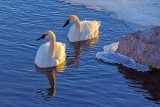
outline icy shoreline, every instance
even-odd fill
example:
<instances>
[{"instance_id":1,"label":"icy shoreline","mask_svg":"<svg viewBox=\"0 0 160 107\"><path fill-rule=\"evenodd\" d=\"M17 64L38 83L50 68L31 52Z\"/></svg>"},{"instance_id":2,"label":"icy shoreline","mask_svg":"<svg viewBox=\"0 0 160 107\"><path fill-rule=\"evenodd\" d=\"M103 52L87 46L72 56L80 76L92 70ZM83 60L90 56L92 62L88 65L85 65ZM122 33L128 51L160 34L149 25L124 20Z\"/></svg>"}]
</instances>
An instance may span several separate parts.
<instances>
[{"instance_id":1,"label":"icy shoreline","mask_svg":"<svg viewBox=\"0 0 160 107\"><path fill-rule=\"evenodd\" d=\"M141 64L137 62L133 59L131 58L116 52L117 47L118 49L118 44L120 43L116 42L118 43L113 43L105 46L103 47L104 51L103 52L99 52L96 54L96 58L104 61L105 62L115 64L122 64L124 66L134 69L138 71L149 71L150 69L148 66Z\"/></svg>"},{"instance_id":2,"label":"icy shoreline","mask_svg":"<svg viewBox=\"0 0 160 107\"><path fill-rule=\"evenodd\" d=\"M109 12L113 13L112 16L118 19L124 20L138 25L147 26L155 26L160 25L159 11L157 10L160 10L160 5L159 0L124 0L89 0L79 0L81 1L75 0L58 0L68 3L72 3L70 4L78 6L76 5L84 6L84 7L98 11Z\"/></svg>"}]
</instances>

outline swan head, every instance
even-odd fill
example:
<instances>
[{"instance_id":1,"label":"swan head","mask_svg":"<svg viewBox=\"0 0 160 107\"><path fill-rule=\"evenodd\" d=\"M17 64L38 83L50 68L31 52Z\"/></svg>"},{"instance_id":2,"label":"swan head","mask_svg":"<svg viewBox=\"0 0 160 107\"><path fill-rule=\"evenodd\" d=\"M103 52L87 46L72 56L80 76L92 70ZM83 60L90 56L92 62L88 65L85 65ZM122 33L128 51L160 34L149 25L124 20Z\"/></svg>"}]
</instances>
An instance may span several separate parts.
<instances>
[{"instance_id":1,"label":"swan head","mask_svg":"<svg viewBox=\"0 0 160 107\"><path fill-rule=\"evenodd\" d=\"M49 39L50 40L55 39L55 35L54 32L50 31L47 31L47 32L42 35L42 36L37 39L38 40L45 39Z\"/></svg>"},{"instance_id":2,"label":"swan head","mask_svg":"<svg viewBox=\"0 0 160 107\"><path fill-rule=\"evenodd\" d=\"M75 15L70 15L67 20L63 27L63 28L69 24L74 23L78 20L78 17Z\"/></svg>"}]
</instances>

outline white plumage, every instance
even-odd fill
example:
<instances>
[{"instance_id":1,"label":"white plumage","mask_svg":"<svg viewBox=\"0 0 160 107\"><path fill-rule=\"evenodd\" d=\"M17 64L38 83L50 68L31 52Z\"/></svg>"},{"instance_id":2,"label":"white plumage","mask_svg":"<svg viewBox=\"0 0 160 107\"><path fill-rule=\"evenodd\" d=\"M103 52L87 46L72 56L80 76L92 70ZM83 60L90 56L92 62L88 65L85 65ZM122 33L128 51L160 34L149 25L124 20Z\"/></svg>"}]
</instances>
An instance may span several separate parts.
<instances>
[{"instance_id":1,"label":"white plumage","mask_svg":"<svg viewBox=\"0 0 160 107\"><path fill-rule=\"evenodd\" d=\"M68 36L69 41L72 42L82 41L91 39L97 37L99 33L99 28L101 24L101 22L99 21L91 21L83 20L85 21L80 21L78 17L74 15L70 15L68 19L63 27L64 27L70 23L74 23L73 24L70 29L67 38Z\"/></svg>"},{"instance_id":2,"label":"white plumage","mask_svg":"<svg viewBox=\"0 0 160 107\"><path fill-rule=\"evenodd\" d=\"M54 39L56 39L54 35L53 35L54 33L50 31L49 31L45 34L49 34L47 36L44 37L50 39L50 41L46 43L41 45L37 52L35 59L35 64L40 68L46 68L56 66L61 64L65 61L66 57L65 51L66 47L66 45L65 44L60 42L56 42L56 40ZM46 37L49 36L51 37Z\"/></svg>"}]
</instances>

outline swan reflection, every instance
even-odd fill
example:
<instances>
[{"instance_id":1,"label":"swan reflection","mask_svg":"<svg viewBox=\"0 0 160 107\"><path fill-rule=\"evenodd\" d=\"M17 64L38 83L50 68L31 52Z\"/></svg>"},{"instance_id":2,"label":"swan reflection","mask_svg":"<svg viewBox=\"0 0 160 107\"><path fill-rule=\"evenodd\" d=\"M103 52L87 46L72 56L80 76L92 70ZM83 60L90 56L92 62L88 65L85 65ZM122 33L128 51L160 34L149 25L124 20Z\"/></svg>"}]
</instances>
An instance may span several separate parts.
<instances>
[{"instance_id":1,"label":"swan reflection","mask_svg":"<svg viewBox=\"0 0 160 107\"><path fill-rule=\"evenodd\" d=\"M38 89L37 94L38 94L44 98L45 100L49 100L47 99L49 98L56 95L56 74L60 72L63 72L65 68L66 62L62 63L62 64L55 67L49 68L38 68L36 65L36 70L39 72L45 73L46 76L48 80L50 87L47 89Z\"/></svg>"},{"instance_id":2,"label":"swan reflection","mask_svg":"<svg viewBox=\"0 0 160 107\"><path fill-rule=\"evenodd\" d=\"M87 51L91 50L98 42L99 38L99 36L97 36L97 37L90 40L84 41L74 42L70 42L71 46L73 47L74 51L73 53L68 53L66 54L70 56L66 56L69 58L67 62L67 66L71 66L72 68L72 66L77 70L79 68L79 64L80 60L79 59L81 56L81 52L86 50Z\"/></svg>"},{"instance_id":3,"label":"swan reflection","mask_svg":"<svg viewBox=\"0 0 160 107\"><path fill-rule=\"evenodd\" d=\"M152 71L148 72L150 71L146 72L139 72L135 70L130 69L123 66L118 66L119 72L123 73L124 74L124 78L128 80L129 80L129 86L136 88L138 88L137 92L142 92L144 95L146 99L153 101L157 103L160 103L160 83L159 85L160 81L160 72Z\"/></svg>"}]
</instances>

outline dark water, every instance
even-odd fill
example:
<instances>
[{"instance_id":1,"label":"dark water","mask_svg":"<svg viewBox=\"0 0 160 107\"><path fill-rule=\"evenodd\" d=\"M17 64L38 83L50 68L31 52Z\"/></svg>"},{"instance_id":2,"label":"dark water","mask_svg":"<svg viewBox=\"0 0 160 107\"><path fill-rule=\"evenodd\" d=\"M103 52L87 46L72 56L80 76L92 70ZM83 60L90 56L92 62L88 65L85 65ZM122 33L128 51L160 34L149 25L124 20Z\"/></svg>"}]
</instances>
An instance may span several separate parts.
<instances>
[{"instance_id":1,"label":"dark water","mask_svg":"<svg viewBox=\"0 0 160 107\"><path fill-rule=\"evenodd\" d=\"M129 32L135 31L139 29L144 29L145 27L136 25L123 21L115 19L110 13L105 13L87 9L83 7L78 7L56 1L48 0L49 1L40 0L36 1L32 0L21 1L17 0L12 1L8 0L2 0L0 3L0 68L0 106L3 107L76 107L158 107L160 103L160 72L140 72L129 69L119 65L113 65L97 61L95 58L96 52L103 51L102 47L110 43L117 42L121 37ZM66 43L67 47L66 51L67 57L66 63L58 67L48 71L37 69L34 64L34 60L36 52L40 45L46 41L37 42L35 39L48 30L53 30L57 36L57 40ZM69 26L64 29L62 27L66 20L66 19L70 14L74 14L78 15L80 19L86 19L91 20L95 19L102 22L100 29L100 37L92 41L75 44L70 44L67 39L67 35L69 28Z\"/></svg>"}]
</instances>

